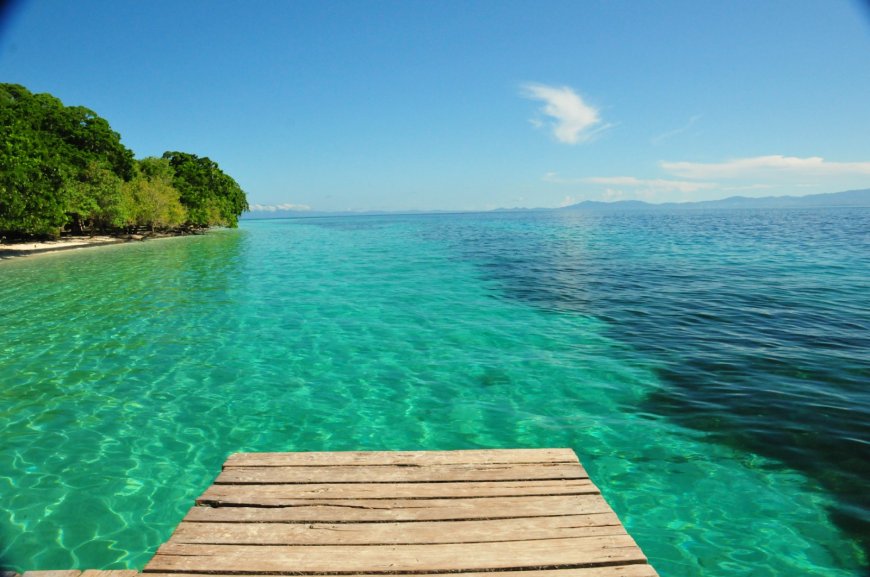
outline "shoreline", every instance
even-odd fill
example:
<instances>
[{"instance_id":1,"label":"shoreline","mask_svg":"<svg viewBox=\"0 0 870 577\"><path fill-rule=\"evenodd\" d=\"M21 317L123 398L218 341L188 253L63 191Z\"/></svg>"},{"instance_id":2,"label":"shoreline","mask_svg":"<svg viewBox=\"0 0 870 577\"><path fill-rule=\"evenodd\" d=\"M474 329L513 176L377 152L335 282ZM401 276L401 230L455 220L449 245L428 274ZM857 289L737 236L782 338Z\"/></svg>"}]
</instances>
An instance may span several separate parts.
<instances>
[{"instance_id":1,"label":"shoreline","mask_svg":"<svg viewBox=\"0 0 870 577\"><path fill-rule=\"evenodd\" d=\"M0 243L0 261L36 255L48 254L72 250L83 249L156 239L183 236L197 233L183 233L177 234L158 233L145 235L139 234L119 236L102 235L88 236L72 236L55 240L18 242L6 244Z\"/></svg>"}]
</instances>

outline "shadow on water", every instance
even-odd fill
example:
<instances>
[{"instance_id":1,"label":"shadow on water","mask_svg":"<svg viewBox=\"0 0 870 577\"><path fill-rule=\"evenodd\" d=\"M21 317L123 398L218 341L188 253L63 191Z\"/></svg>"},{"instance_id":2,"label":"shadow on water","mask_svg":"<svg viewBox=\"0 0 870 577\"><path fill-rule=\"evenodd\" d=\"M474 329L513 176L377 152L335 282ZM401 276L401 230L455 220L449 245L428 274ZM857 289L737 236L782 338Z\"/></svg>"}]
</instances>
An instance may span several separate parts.
<instances>
[{"instance_id":1,"label":"shadow on water","mask_svg":"<svg viewBox=\"0 0 870 577\"><path fill-rule=\"evenodd\" d=\"M702 359L684 359L682 366L658 370L659 375L669 388L653 392L647 398L641 410L662 414L680 425L709 433L708 440L772 458L815 479L837 498L838 503L830 512L832 521L861 544L866 553L870 555L870 498L866 490L866 479L870 478L870 451L864 439L870 438L866 413L828 404L821 406L808 399L787 400L776 390L755 390L752 394L725 391L741 388L749 390L755 388L750 379L734 376L729 380L727 367L721 372ZM796 379L826 387L839 386L841 391L855 385L859 379L870 382L870 374L858 375L852 380L832 379L822 371L786 367L760 359L746 360L753 373L764 371L766 380L783 382Z\"/></svg>"},{"instance_id":2,"label":"shadow on water","mask_svg":"<svg viewBox=\"0 0 870 577\"><path fill-rule=\"evenodd\" d=\"M836 498L830 520L861 545L870 559L870 494L865 481L870 478L870 401L865 390L870 381L870 303L860 301L867 298L861 270L849 270L848 261L833 264L845 238L825 247L829 239L818 239L818 246L793 248L785 245L801 242L815 223L800 222L800 233L786 230L796 224L778 220L778 215L761 222L745 215L728 220L654 215L585 218L579 222L585 230L605 228L605 233L564 234L578 222L556 222L544 236L468 239L462 251L498 286L501 296L553 311L591 315L606 322L611 338L631 345L631 351L653 365L662 387L649 395L641 406L626 408L664 416L682 426L705 432L709 441L760 454L813 478ZM837 230L860 230L870 216L867 212L857 222L824 222ZM740 243L764 224L769 229L763 237ZM704 243L720 242L694 251L686 249L705 235ZM816 250L819 259L802 263L797 260ZM856 246L844 248L842 254L854 254ZM709 241L712 224L720 227ZM504 227L514 233L521 227Z\"/></svg>"}]
</instances>

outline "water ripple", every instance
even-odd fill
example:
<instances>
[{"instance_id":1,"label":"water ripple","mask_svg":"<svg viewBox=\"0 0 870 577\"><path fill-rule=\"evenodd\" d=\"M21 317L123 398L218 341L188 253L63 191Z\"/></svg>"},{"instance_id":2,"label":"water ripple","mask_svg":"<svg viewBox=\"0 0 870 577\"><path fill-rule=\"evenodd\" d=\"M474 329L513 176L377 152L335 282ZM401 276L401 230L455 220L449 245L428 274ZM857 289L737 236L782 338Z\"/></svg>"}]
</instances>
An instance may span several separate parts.
<instances>
[{"instance_id":1,"label":"water ripple","mask_svg":"<svg viewBox=\"0 0 870 577\"><path fill-rule=\"evenodd\" d=\"M758 214L748 220L663 215L659 218L490 215L321 219L249 222L241 230L3 262L0 268L0 318L5 331L0 350L0 500L0 561L17 570L66 567L141 568L233 451L247 450L431 449L572 446L662 575L859 575L865 562L853 521L865 513L853 481L867 451L867 316L865 275L866 216L832 217L809 226L804 215Z\"/></svg>"}]
</instances>

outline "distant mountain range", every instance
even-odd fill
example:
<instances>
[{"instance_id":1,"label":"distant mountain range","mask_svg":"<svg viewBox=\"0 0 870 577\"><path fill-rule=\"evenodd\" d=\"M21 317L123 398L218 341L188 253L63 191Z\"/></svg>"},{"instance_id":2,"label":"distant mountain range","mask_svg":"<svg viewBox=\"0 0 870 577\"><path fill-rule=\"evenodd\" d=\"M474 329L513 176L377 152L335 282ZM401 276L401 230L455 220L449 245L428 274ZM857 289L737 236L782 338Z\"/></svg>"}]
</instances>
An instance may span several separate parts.
<instances>
[{"instance_id":1,"label":"distant mountain range","mask_svg":"<svg viewBox=\"0 0 870 577\"><path fill-rule=\"evenodd\" d=\"M804 196L777 196L754 198L750 197L736 196L718 200L691 202L655 204L634 200L608 202L586 201L560 208L556 210L649 210L672 209L727 209L750 208L809 208L832 207L870 207L870 189L863 189L832 193L816 194Z\"/></svg>"},{"instance_id":2,"label":"distant mountain range","mask_svg":"<svg viewBox=\"0 0 870 577\"><path fill-rule=\"evenodd\" d=\"M810 208L835 207L870 207L870 188L833 193L816 194L804 196L775 196L758 198L735 196L719 200L691 202L649 203L636 200L615 201L611 202L587 201L559 208L525 208L497 209L493 212L548 211L610 211L716 209ZM280 210L266 211L251 211L242 215L242 219L266 219L335 216L348 215L376 215L399 214L399 211L334 212L318 211ZM448 213L465 211L404 211L400 214Z\"/></svg>"}]
</instances>

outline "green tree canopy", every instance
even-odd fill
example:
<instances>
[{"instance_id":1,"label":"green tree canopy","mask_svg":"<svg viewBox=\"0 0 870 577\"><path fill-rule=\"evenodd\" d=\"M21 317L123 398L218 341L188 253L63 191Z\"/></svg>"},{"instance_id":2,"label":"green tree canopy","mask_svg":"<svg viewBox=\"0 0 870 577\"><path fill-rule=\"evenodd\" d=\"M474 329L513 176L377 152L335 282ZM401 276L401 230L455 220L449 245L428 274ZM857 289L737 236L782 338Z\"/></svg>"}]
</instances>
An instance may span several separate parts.
<instances>
[{"instance_id":1,"label":"green tree canopy","mask_svg":"<svg viewBox=\"0 0 870 577\"><path fill-rule=\"evenodd\" d=\"M11 127L17 134L24 134L52 150L67 167L80 172L88 169L90 164L96 161L105 166L123 180L129 180L133 175L133 152L120 143L120 135L112 130L108 122L89 109L81 106L64 106L60 100L48 94L33 94L22 86L13 84L0 84L0 106L3 110L4 130ZM11 126L6 122L10 116L15 119Z\"/></svg>"},{"instance_id":2,"label":"green tree canopy","mask_svg":"<svg viewBox=\"0 0 870 577\"><path fill-rule=\"evenodd\" d=\"M187 219L187 211L180 201L178 190L172 184L174 172L168 160L160 158L149 157L138 161L136 175L129 183L125 183L124 189L129 208L127 212L128 226L145 227L162 230L174 228L184 223Z\"/></svg>"},{"instance_id":3,"label":"green tree canopy","mask_svg":"<svg viewBox=\"0 0 870 577\"><path fill-rule=\"evenodd\" d=\"M53 235L66 221L63 187L66 180L64 167L57 155L37 139L30 138L26 131L5 130L8 125L4 122L4 132L0 148L0 233L24 233L42 235Z\"/></svg>"},{"instance_id":4,"label":"green tree canopy","mask_svg":"<svg viewBox=\"0 0 870 577\"><path fill-rule=\"evenodd\" d=\"M187 207L189 223L199 226L207 226L212 224L233 227L238 226L238 217L249 208L245 193L234 179L224 173L215 162L207 157L199 157L193 154L178 152L165 152L163 158L168 160L174 171L173 185L179 190L181 202Z\"/></svg>"},{"instance_id":5,"label":"green tree canopy","mask_svg":"<svg viewBox=\"0 0 870 577\"><path fill-rule=\"evenodd\" d=\"M48 94L35 94L18 84L0 84L0 234L57 236L64 228L77 232L98 230L107 232L138 227L165 229L186 225L201 227L216 225L237 226L238 218L248 207L245 194L237 183L208 158L180 152L166 152L163 158L148 158L136 161L106 120L84 106L64 106L60 100Z\"/></svg>"},{"instance_id":6,"label":"green tree canopy","mask_svg":"<svg viewBox=\"0 0 870 577\"><path fill-rule=\"evenodd\" d=\"M113 202L105 196L121 181L130 179L133 175L133 153L120 142L120 136L111 129L107 121L85 107L67 107L58 99L48 94L34 94L22 86L14 84L0 84L0 126L2 130L2 147L0 151L0 230L28 234L56 235L64 225L86 219L101 220L106 224L114 221L106 213L105 204Z\"/></svg>"}]
</instances>

